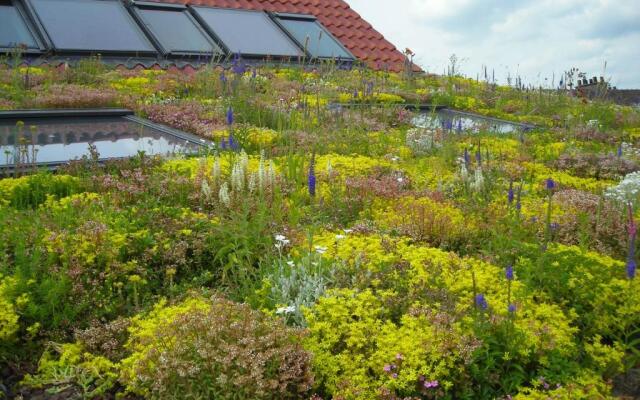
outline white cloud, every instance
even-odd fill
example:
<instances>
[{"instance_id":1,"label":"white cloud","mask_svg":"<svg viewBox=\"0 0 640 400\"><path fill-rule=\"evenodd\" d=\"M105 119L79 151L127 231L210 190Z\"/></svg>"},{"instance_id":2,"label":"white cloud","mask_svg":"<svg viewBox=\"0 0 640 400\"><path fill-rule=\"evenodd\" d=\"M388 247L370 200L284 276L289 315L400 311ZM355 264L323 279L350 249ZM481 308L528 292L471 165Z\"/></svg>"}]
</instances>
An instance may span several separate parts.
<instances>
[{"instance_id":1,"label":"white cloud","mask_svg":"<svg viewBox=\"0 0 640 400\"><path fill-rule=\"evenodd\" d=\"M640 6L636 0L399 0L392 2L385 0L347 0L349 4L400 49L408 47L418 54L414 60L430 72L442 73L446 69L450 55L455 53L462 61L462 71L469 76L480 74L485 64L490 71L495 70L496 77L503 82L509 73L513 77L518 74L527 82L534 84L550 83L555 74L556 82L563 71L576 67L592 76L601 75L606 60L607 68L605 74L616 86L640 88Z\"/></svg>"}]
</instances>

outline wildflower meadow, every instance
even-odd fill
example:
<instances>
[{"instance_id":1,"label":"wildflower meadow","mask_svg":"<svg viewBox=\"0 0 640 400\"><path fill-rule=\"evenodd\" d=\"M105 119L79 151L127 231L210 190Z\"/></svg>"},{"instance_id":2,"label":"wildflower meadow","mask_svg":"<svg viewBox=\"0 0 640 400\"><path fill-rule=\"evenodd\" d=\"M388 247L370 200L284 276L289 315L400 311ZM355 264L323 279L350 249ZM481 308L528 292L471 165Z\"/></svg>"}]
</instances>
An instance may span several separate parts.
<instances>
[{"instance_id":1,"label":"wildflower meadow","mask_svg":"<svg viewBox=\"0 0 640 400\"><path fill-rule=\"evenodd\" d=\"M74 160L52 171L36 167L37 156L22 158L0 178L0 398L45 399L363 399L607 399L640 397L640 279L637 274L637 225L640 207L640 110L597 99L587 100L559 90L502 86L465 77L389 72L327 64L285 66L234 62L233 68L204 67L194 72L113 68L94 57L64 68L0 65L0 109L125 107L141 117L207 139L199 153L165 157L144 151L129 159L100 162L97 154ZM436 117L440 106L515 123L509 132L492 129L493 119L468 126L452 119L427 126L416 121ZM28 120L14 127L29 131Z\"/></svg>"}]
</instances>

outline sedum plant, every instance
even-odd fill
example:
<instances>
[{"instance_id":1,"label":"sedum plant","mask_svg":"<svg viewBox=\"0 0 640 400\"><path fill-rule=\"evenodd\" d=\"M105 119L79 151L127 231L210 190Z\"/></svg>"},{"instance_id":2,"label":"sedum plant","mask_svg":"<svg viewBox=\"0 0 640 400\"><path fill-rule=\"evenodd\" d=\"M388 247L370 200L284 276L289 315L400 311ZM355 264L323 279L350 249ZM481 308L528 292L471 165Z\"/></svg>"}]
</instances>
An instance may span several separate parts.
<instances>
[{"instance_id":1,"label":"sedum plant","mask_svg":"<svg viewBox=\"0 0 640 400\"><path fill-rule=\"evenodd\" d=\"M185 398L204 399L298 399L308 391L314 380L310 370L310 354L305 351L299 342L301 336L299 331L285 327L281 321L252 310L247 305L239 304L217 297L208 300L200 297L193 297L171 307L164 302L158 303L148 315L135 317L130 328L130 338L126 346L131 354L123 360L120 378L128 391L153 399L181 399Z\"/></svg>"}]
</instances>

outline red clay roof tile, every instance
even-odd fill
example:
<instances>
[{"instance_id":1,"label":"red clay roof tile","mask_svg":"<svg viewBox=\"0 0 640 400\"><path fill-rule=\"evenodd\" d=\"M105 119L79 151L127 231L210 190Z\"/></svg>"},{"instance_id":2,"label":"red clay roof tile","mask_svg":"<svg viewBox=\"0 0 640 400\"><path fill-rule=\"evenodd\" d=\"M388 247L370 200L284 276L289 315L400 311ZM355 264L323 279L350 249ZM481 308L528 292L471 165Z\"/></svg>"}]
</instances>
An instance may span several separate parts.
<instances>
[{"instance_id":1,"label":"red clay roof tile","mask_svg":"<svg viewBox=\"0 0 640 400\"><path fill-rule=\"evenodd\" d=\"M406 57L390 43L343 0L153 0L158 2L187 4L216 7L259 10L274 12L284 12L314 15L352 54L372 68L399 71L403 70Z\"/></svg>"}]
</instances>

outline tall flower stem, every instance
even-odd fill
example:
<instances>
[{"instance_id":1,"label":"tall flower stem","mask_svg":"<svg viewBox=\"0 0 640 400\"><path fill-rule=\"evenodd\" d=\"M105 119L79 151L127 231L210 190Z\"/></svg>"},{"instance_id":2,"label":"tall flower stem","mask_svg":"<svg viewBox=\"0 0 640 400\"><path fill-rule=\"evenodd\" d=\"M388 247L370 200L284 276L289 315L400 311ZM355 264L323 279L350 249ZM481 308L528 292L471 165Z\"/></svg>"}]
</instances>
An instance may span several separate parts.
<instances>
[{"instance_id":1,"label":"tall flower stem","mask_svg":"<svg viewBox=\"0 0 640 400\"><path fill-rule=\"evenodd\" d=\"M552 178L548 178L545 182L546 189L548 194L548 204L546 217L546 221L545 244L544 242L545 247L551 242L552 236L551 221L552 209L552 201L553 191L555 188L555 183Z\"/></svg>"},{"instance_id":2,"label":"tall flower stem","mask_svg":"<svg viewBox=\"0 0 640 400\"><path fill-rule=\"evenodd\" d=\"M635 244L637 231L637 227L634 220L633 213L633 209L631 203L628 203L628 210L629 222L628 226L629 246L627 260L626 271L628 279L633 279L636 274L636 269L637 265L635 259Z\"/></svg>"}]
</instances>

